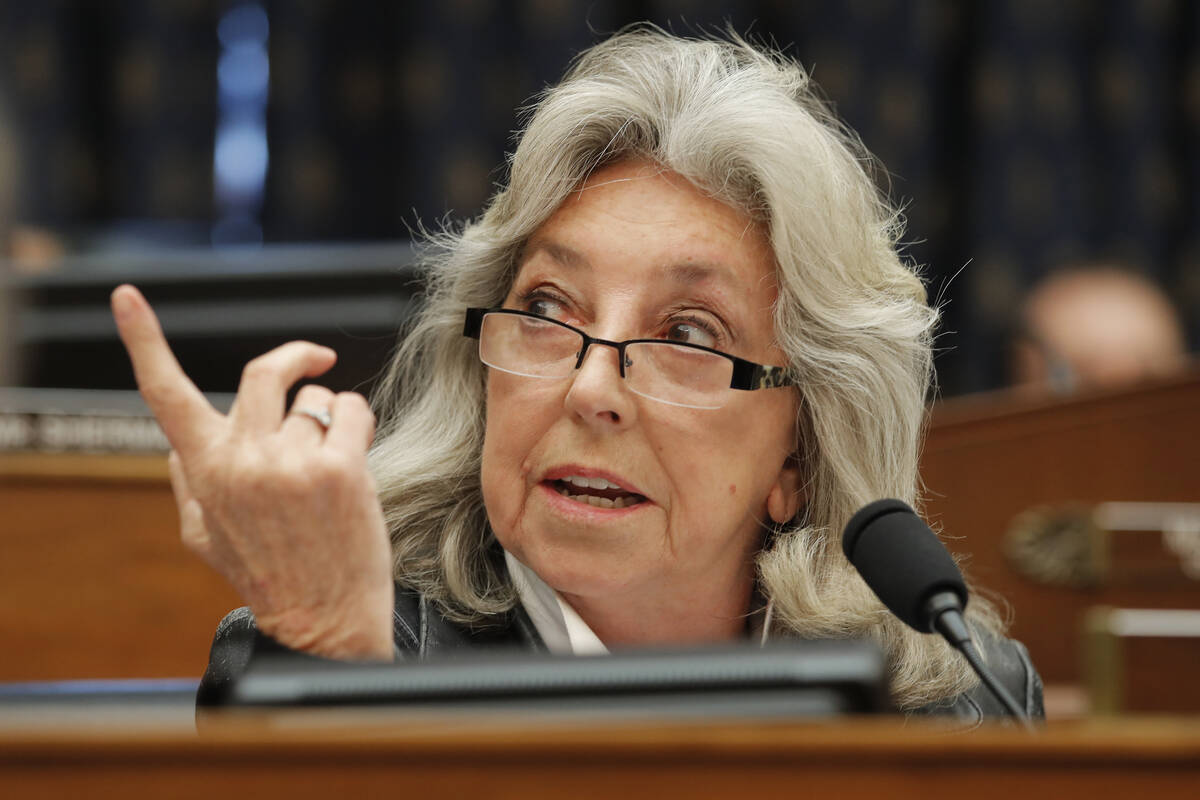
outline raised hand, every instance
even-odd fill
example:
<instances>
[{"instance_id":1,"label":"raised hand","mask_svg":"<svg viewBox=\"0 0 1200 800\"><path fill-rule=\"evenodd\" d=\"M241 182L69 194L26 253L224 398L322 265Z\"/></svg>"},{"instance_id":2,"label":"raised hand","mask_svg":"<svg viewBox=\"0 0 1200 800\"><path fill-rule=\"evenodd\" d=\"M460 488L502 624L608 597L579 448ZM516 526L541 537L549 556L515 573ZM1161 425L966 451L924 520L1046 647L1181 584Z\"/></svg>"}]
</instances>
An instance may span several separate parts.
<instances>
[{"instance_id":1,"label":"raised hand","mask_svg":"<svg viewBox=\"0 0 1200 800\"><path fill-rule=\"evenodd\" d=\"M228 580L254 612L260 630L289 647L333 658L391 659L393 592L390 547L373 481L366 467L366 453L374 434L374 418L363 396L311 385L301 388L290 413L285 414L286 393L299 379L323 375L337 360L333 350L306 342L289 342L246 365L234 405L227 416L214 409L180 368L149 305L135 287L122 285L111 295L114 318L132 362L139 390L171 443L170 474L181 519L181 539ZM329 413L330 425L298 410Z\"/></svg>"}]
</instances>

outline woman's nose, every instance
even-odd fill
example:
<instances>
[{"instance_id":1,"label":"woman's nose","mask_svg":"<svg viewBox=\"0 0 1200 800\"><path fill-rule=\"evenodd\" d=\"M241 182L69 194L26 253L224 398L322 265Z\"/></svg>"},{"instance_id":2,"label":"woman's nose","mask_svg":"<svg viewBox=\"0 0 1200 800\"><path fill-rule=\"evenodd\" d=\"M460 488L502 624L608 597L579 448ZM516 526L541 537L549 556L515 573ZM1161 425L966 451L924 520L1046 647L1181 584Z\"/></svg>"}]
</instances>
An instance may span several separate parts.
<instances>
[{"instance_id":1,"label":"woman's nose","mask_svg":"<svg viewBox=\"0 0 1200 800\"><path fill-rule=\"evenodd\" d=\"M565 399L566 409L579 416L586 424L606 430L626 427L634 421L636 412L636 399L624 384L620 370L618 349L608 345L593 343L588 348L581 365L572 378L572 382Z\"/></svg>"}]
</instances>

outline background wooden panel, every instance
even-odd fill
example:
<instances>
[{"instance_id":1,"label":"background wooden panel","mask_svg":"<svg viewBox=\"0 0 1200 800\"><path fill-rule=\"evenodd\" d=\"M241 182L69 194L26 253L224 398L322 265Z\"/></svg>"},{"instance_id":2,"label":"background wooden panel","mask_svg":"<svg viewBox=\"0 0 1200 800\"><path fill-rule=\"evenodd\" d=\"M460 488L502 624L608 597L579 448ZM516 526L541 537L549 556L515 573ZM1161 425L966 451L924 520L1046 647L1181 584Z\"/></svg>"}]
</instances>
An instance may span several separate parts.
<instances>
[{"instance_id":1,"label":"background wooden panel","mask_svg":"<svg viewBox=\"0 0 1200 800\"><path fill-rule=\"evenodd\" d=\"M1089 590L1041 585L1019 575L1003 556L1003 537L1015 516L1038 505L1093 504L1108 501L1200 502L1200 371L1182 377L1131 390L1092 394L1064 400L1043 400L1012 394L956 399L934 407L921 469L928 489L927 518L945 532L950 549L967 556L966 569L977 584L1006 598L1013 615L1012 635L1025 642L1046 682L1078 683L1081 678L1083 616L1092 605L1141 608L1200 608L1200 582L1188 579L1177 567L1172 576L1152 575L1140 580L1126 577Z\"/></svg>"},{"instance_id":2,"label":"background wooden panel","mask_svg":"<svg viewBox=\"0 0 1200 800\"><path fill-rule=\"evenodd\" d=\"M1200 685L1196 680L1196 669L1200 662L1200 640L1181 638L1146 638L1121 642L1121 687L1122 694L1120 710L1125 713L1177 713L1200 714Z\"/></svg>"},{"instance_id":3,"label":"background wooden panel","mask_svg":"<svg viewBox=\"0 0 1200 800\"><path fill-rule=\"evenodd\" d=\"M166 477L164 457L50 456L0 455L0 671L0 680L199 676L204 668L213 630L223 614L240 603L224 581L178 542L178 516Z\"/></svg>"}]
</instances>

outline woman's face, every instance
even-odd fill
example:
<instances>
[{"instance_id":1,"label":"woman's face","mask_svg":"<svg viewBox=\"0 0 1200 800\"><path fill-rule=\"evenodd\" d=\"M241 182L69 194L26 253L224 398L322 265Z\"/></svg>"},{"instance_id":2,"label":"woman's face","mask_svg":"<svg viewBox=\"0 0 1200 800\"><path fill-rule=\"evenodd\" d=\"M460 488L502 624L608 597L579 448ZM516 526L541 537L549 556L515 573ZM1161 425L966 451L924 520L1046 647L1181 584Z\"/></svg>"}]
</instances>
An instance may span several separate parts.
<instances>
[{"instance_id":1,"label":"woman's face","mask_svg":"<svg viewBox=\"0 0 1200 800\"><path fill-rule=\"evenodd\" d=\"M753 560L769 518L784 522L797 511L799 480L792 459L797 398L793 389L733 391L721 409L699 410L665 404L631 393L621 379L614 348L593 345L579 371L562 380L532 379L489 369L482 486L490 523L503 546L578 607L623 597L653 603L655 608L685 608L697 598L719 593L745 606L753 579ZM602 339L670 338L701 343L762 364L787 363L774 341L772 309L777 294L772 253L763 228L739 212L703 194L679 176L643 162L626 162L598 171L530 238L504 306L552 316ZM601 478L642 499L624 507L597 507L583 499L585 479Z\"/></svg>"}]
</instances>

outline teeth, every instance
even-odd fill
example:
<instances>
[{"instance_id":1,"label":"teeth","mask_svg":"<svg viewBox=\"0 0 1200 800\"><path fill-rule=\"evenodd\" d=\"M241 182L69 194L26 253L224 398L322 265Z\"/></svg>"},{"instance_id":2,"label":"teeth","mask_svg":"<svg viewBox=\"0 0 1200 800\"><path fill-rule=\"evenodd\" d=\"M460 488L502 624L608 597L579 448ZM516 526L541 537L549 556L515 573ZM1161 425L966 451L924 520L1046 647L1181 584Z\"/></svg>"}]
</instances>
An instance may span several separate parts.
<instances>
[{"instance_id":1,"label":"teeth","mask_svg":"<svg viewBox=\"0 0 1200 800\"><path fill-rule=\"evenodd\" d=\"M561 478L565 482L582 488L601 489L620 489L622 487L603 478L598 477L590 478L572 475Z\"/></svg>"},{"instance_id":2,"label":"teeth","mask_svg":"<svg viewBox=\"0 0 1200 800\"><path fill-rule=\"evenodd\" d=\"M590 495L579 495L571 494L564 490L560 490L560 494L577 502L584 503L595 507L619 509L635 504L634 497L620 497L613 499L604 498Z\"/></svg>"}]
</instances>

